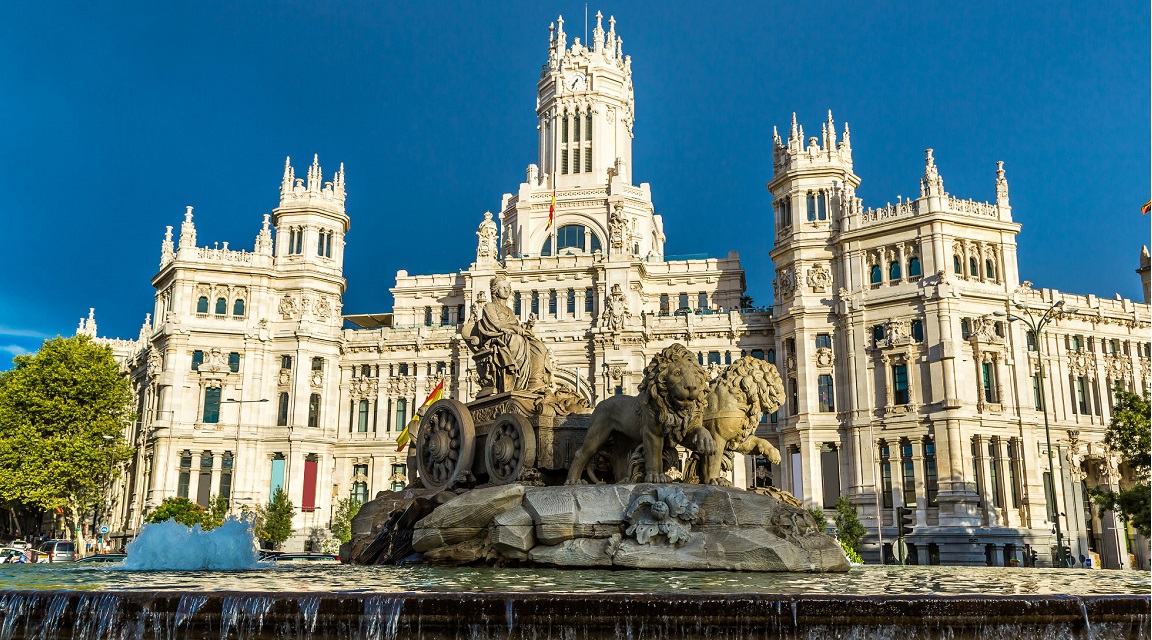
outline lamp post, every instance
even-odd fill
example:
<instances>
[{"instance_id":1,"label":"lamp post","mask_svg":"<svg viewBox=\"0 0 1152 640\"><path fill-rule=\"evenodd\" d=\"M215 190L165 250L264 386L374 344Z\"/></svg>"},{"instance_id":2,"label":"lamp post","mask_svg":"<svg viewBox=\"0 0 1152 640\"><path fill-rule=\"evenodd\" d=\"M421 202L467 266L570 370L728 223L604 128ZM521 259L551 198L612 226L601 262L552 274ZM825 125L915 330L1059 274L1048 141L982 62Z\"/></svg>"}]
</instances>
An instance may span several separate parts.
<instances>
[{"instance_id":1,"label":"lamp post","mask_svg":"<svg viewBox=\"0 0 1152 640\"><path fill-rule=\"evenodd\" d=\"M1015 307L1022 315L1007 314L997 311L992 314L999 317L1007 317L1009 322L1018 321L1022 322L1033 336L1038 356L1038 389L1040 397L1040 408L1043 415L1051 482L1052 500L1056 501L1056 471L1054 461L1044 383L1043 342L1041 336L1042 329L1060 314L1065 304L1065 300L1059 300L1054 303L1038 317L1030 308L1019 302L1015 303ZM1055 514L1054 521L1057 545L1057 562L1062 568L1067 566L1064 554L1059 512L1055 505L1048 505ZM1067 313L1075 313L1078 309L1067 309Z\"/></svg>"},{"instance_id":2,"label":"lamp post","mask_svg":"<svg viewBox=\"0 0 1152 640\"><path fill-rule=\"evenodd\" d=\"M105 499L108 503L108 515L110 520L112 497L112 478L114 458L113 452L108 451L109 463L109 468L106 487L93 519L93 527L97 530L104 515L103 510ZM103 435L102 438L104 447L106 451L108 446L116 439L113 435Z\"/></svg>"}]
</instances>

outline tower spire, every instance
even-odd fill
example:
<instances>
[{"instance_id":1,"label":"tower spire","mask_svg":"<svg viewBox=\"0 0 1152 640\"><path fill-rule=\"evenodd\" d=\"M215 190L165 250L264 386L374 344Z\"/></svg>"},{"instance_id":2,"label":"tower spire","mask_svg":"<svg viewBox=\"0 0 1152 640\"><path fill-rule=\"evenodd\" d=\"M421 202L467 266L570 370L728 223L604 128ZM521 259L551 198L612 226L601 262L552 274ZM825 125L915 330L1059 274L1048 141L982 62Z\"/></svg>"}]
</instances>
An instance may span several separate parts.
<instances>
[{"instance_id":1,"label":"tower spire","mask_svg":"<svg viewBox=\"0 0 1152 640\"><path fill-rule=\"evenodd\" d=\"M792 146L793 142L798 141L799 139L797 117L795 112L793 112L792 116L790 133L788 141L790 146Z\"/></svg>"},{"instance_id":2,"label":"tower spire","mask_svg":"<svg viewBox=\"0 0 1152 640\"><path fill-rule=\"evenodd\" d=\"M996 198L996 205L1003 207L1009 207L1009 193L1007 180L1005 176L1005 171L1003 167L1004 161L997 161Z\"/></svg>"},{"instance_id":3,"label":"tower spire","mask_svg":"<svg viewBox=\"0 0 1152 640\"><path fill-rule=\"evenodd\" d=\"M831 109L829 109L826 127L826 150L830 152L835 151L837 146L836 137L836 132Z\"/></svg>"},{"instance_id":4,"label":"tower spire","mask_svg":"<svg viewBox=\"0 0 1152 640\"><path fill-rule=\"evenodd\" d=\"M193 248L196 246L196 231L193 219L193 206L187 206L184 220L181 225L181 231L179 241L178 249Z\"/></svg>"},{"instance_id":5,"label":"tower spire","mask_svg":"<svg viewBox=\"0 0 1152 640\"><path fill-rule=\"evenodd\" d=\"M307 188L309 192L319 192L322 188L322 175L320 166L318 162L318 154L314 154L314 160L308 171Z\"/></svg>"},{"instance_id":6,"label":"tower spire","mask_svg":"<svg viewBox=\"0 0 1152 640\"><path fill-rule=\"evenodd\" d=\"M605 43L604 40L604 31L602 27L602 13L598 10L595 16L596 20L596 25L593 31L593 46L595 51L599 53L603 51Z\"/></svg>"},{"instance_id":7,"label":"tower spire","mask_svg":"<svg viewBox=\"0 0 1152 640\"><path fill-rule=\"evenodd\" d=\"M943 179L940 175L935 163L932 148L926 149L926 166L924 175L921 181L921 196L940 196L944 195Z\"/></svg>"}]
</instances>

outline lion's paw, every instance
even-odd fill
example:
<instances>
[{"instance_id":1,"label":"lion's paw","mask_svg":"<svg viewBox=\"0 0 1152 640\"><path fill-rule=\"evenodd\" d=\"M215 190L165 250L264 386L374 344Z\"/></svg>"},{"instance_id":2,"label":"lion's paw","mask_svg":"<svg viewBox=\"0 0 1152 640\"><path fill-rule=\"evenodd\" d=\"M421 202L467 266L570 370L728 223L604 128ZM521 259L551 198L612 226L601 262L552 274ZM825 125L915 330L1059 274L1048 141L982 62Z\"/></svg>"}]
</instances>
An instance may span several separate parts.
<instances>
[{"instance_id":1,"label":"lion's paw","mask_svg":"<svg viewBox=\"0 0 1152 640\"><path fill-rule=\"evenodd\" d=\"M570 486L577 486L588 485L587 481L582 478L572 479L570 478L565 481L565 485Z\"/></svg>"},{"instance_id":2,"label":"lion's paw","mask_svg":"<svg viewBox=\"0 0 1152 640\"><path fill-rule=\"evenodd\" d=\"M686 447L700 454L709 455L714 454L716 450L716 445L714 440L710 433L703 428L696 428L687 435Z\"/></svg>"},{"instance_id":3,"label":"lion's paw","mask_svg":"<svg viewBox=\"0 0 1152 640\"><path fill-rule=\"evenodd\" d=\"M733 486L732 482L724 478L714 478L709 481L708 485L723 487L731 487Z\"/></svg>"},{"instance_id":4,"label":"lion's paw","mask_svg":"<svg viewBox=\"0 0 1152 640\"><path fill-rule=\"evenodd\" d=\"M670 483L671 481L670 477L664 473L645 473L645 482L657 484Z\"/></svg>"}]
</instances>

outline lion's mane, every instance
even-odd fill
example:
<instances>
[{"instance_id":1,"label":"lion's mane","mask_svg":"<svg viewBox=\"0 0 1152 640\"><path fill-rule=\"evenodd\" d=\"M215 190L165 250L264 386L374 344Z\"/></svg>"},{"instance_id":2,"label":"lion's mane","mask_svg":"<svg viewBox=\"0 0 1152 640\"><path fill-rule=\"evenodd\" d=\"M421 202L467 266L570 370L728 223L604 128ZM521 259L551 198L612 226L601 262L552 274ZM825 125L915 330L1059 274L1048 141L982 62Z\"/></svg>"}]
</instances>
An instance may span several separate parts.
<instances>
[{"instance_id":1,"label":"lion's mane","mask_svg":"<svg viewBox=\"0 0 1152 640\"><path fill-rule=\"evenodd\" d=\"M712 393L725 392L730 394L743 406L745 413L742 441L753 434L762 414L775 412L785 401L785 391L778 371L775 365L751 356L744 356L726 369L712 382Z\"/></svg>"},{"instance_id":2,"label":"lion's mane","mask_svg":"<svg viewBox=\"0 0 1152 640\"><path fill-rule=\"evenodd\" d=\"M662 430L667 442L674 444L680 443L688 430L700 416L704 406L704 399L681 401L669 394L667 375L674 365L680 364L688 370L694 370L705 382L708 378L707 373L698 363L695 355L690 352L681 344L675 343L657 353L645 368L642 381L638 388L639 395L647 408Z\"/></svg>"}]
</instances>

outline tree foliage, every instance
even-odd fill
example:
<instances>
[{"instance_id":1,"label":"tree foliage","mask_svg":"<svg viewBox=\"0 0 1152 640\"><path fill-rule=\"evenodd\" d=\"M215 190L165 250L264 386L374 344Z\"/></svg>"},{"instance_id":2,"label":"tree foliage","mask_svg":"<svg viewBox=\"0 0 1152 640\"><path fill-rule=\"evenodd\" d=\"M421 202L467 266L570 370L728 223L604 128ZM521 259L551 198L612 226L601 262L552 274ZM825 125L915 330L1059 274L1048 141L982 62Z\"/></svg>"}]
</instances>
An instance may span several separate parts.
<instances>
[{"instance_id":1,"label":"tree foliage","mask_svg":"<svg viewBox=\"0 0 1152 640\"><path fill-rule=\"evenodd\" d=\"M352 536L351 525L352 519L356 516L362 505L360 501L354 498L348 497L338 501L336 508L334 512L331 530L334 536L342 543L350 541Z\"/></svg>"},{"instance_id":2,"label":"tree foliage","mask_svg":"<svg viewBox=\"0 0 1152 640\"><path fill-rule=\"evenodd\" d=\"M16 356L12 370L0 373L0 495L8 507L19 505L34 509L63 509L71 529L79 524L80 514L103 501L111 481L118 473L116 465L131 458L133 450L123 439L124 428L135 419L133 396L128 380L123 376L108 346L96 344L89 336L46 339L38 353Z\"/></svg>"},{"instance_id":3,"label":"tree foliage","mask_svg":"<svg viewBox=\"0 0 1152 640\"><path fill-rule=\"evenodd\" d=\"M190 527L199 523L203 528L208 529L213 528L205 524L210 517L208 512L198 504L184 497L170 497L164 499L160 505L145 518L144 523L151 524L163 522L173 518L179 523Z\"/></svg>"},{"instance_id":4,"label":"tree foliage","mask_svg":"<svg viewBox=\"0 0 1152 640\"><path fill-rule=\"evenodd\" d=\"M828 526L826 515L823 509L816 507L810 507L806 509L815 521L817 526L821 532L826 531Z\"/></svg>"},{"instance_id":5,"label":"tree foliage","mask_svg":"<svg viewBox=\"0 0 1152 640\"><path fill-rule=\"evenodd\" d=\"M256 536L269 543L277 550L283 542L294 534L293 521L295 513L295 508L283 488L278 487L267 505L258 508L258 515L256 521Z\"/></svg>"},{"instance_id":6,"label":"tree foliage","mask_svg":"<svg viewBox=\"0 0 1152 640\"><path fill-rule=\"evenodd\" d=\"M1119 456L1131 471L1134 482L1118 491L1113 491L1107 487L1098 487L1092 491L1094 503L1102 510L1114 511L1133 526L1142 535L1149 536L1152 531L1152 515L1150 473L1152 462L1152 437L1150 433L1150 403L1148 397L1117 389L1113 415L1105 439L1106 446Z\"/></svg>"},{"instance_id":7,"label":"tree foliage","mask_svg":"<svg viewBox=\"0 0 1152 640\"><path fill-rule=\"evenodd\" d=\"M856 510L846 496L841 496L835 506L836 514L834 519L837 532L837 537L843 545L853 550L859 559L860 541L867 531L860 521Z\"/></svg>"}]
</instances>

